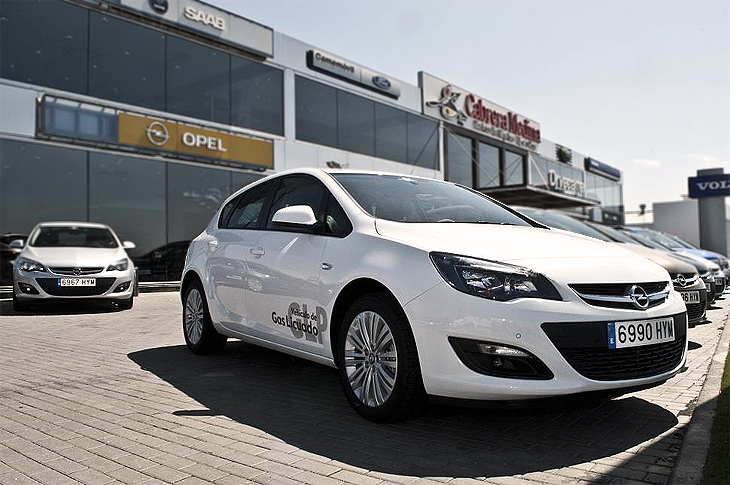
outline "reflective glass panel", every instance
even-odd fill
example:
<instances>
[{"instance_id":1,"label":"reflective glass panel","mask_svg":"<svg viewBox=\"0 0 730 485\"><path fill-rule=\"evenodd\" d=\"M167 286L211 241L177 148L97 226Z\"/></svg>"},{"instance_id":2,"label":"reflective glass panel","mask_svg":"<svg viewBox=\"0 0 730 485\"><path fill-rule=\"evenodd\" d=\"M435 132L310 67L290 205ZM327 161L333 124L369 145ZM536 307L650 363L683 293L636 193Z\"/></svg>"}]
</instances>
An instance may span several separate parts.
<instances>
[{"instance_id":1,"label":"reflective glass panel","mask_svg":"<svg viewBox=\"0 0 730 485\"><path fill-rule=\"evenodd\" d=\"M4 140L0 140L0 234L11 233L28 234L36 223L44 221L64 220L69 221L87 221L87 151L75 150L37 144Z\"/></svg>"},{"instance_id":2,"label":"reflective glass panel","mask_svg":"<svg viewBox=\"0 0 730 485\"><path fill-rule=\"evenodd\" d=\"M504 185L508 186L513 185L523 185L524 183L523 169L524 161L524 156L518 153L512 152L508 150L504 150Z\"/></svg>"},{"instance_id":3,"label":"reflective glass panel","mask_svg":"<svg viewBox=\"0 0 730 485\"><path fill-rule=\"evenodd\" d=\"M446 147L447 151L446 172L448 180L469 187L473 187L472 172L472 139L452 133L446 133Z\"/></svg>"},{"instance_id":4,"label":"reflective glass panel","mask_svg":"<svg viewBox=\"0 0 730 485\"><path fill-rule=\"evenodd\" d=\"M296 77L296 139L333 147L337 147L337 89L300 77Z\"/></svg>"},{"instance_id":5,"label":"reflective glass panel","mask_svg":"<svg viewBox=\"0 0 730 485\"><path fill-rule=\"evenodd\" d=\"M199 119L228 124L230 120L230 55L224 52L173 36L167 35L167 110L174 113Z\"/></svg>"},{"instance_id":6,"label":"reflective glass panel","mask_svg":"<svg viewBox=\"0 0 730 485\"><path fill-rule=\"evenodd\" d=\"M158 31L115 18L92 12L90 20L89 85L89 95L158 110L165 110L165 35Z\"/></svg>"},{"instance_id":7,"label":"reflective glass panel","mask_svg":"<svg viewBox=\"0 0 730 485\"><path fill-rule=\"evenodd\" d=\"M338 90L338 148L371 156L375 154L375 128L374 101Z\"/></svg>"},{"instance_id":8,"label":"reflective glass panel","mask_svg":"<svg viewBox=\"0 0 730 485\"><path fill-rule=\"evenodd\" d=\"M0 4L0 14L2 18L0 32L0 77L14 80L83 94L87 94L88 76L88 10L57 0L35 0L13 1L3 0Z\"/></svg>"},{"instance_id":9,"label":"reflective glass panel","mask_svg":"<svg viewBox=\"0 0 730 485\"><path fill-rule=\"evenodd\" d=\"M375 103L375 156L400 162L407 163L408 159L407 128L407 113L401 110L379 103Z\"/></svg>"},{"instance_id":10,"label":"reflective glass panel","mask_svg":"<svg viewBox=\"0 0 730 485\"><path fill-rule=\"evenodd\" d=\"M278 69L256 62L234 56L231 56L231 124L272 134L283 135L283 72Z\"/></svg>"},{"instance_id":11,"label":"reflective glass panel","mask_svg":"<svg viewBox=\"0 0 730 485\"><path fill-rule=\"evenodd\" d=\"M481 188L494 187L499 186L500 182L499 162L500 152L499 148L480 142L479 147L477 171L477 187Z\"/></svg>"},{"instance_id":12,"label":"reflective glass panel","mask_svg":"<svg viewBox=\"0 0 730 485\"><path fill-rule=\"evenodd\" d=\"M430 169L439 169L438 150L438 123L419 116L408 113L408 163L417 166Z\"/></svg>"}]
</instances>

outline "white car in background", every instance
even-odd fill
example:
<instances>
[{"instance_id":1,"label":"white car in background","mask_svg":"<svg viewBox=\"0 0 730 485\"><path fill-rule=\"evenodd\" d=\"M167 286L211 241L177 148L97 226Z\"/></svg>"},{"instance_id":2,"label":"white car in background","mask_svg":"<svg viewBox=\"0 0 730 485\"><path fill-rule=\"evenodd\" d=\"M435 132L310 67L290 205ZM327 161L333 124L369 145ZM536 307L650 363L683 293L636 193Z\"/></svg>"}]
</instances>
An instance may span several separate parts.
<instances>
[{"instance_id":1,"label":"white car in background","mask_svg":"<svg viewBox=\"0 0 730 485\"><path fill-rule=\"evenodd\" d=\"M131 309L136 288L134 267L125 249L134 249L134 243L126 241L122 243L110 227L103 224L80 222L44 222L35 226L22 250L15 261L13 269L13 304L16 311L28 310L31 304L44 301L89 299L114 301L122 309Z\"/></svg>"},{"instance_id":2,"label":"white car in background","mask_svg":"<svg viewBox=\"0 0 730 485\"><path fill-rule=\"evenodd\" d=\"M475 400L514 400L597 392L613 396L662 383L683 369L687 346L687 314L681 297L673 291L668 273L658 265L614 245L547 228L477 192L451 183L396 174L311 170L282 172L245 187L226 200L205 230L189 246L181 286L184 337L190 350L198 354L221 350L230 336L337 368L347 398L356 411L373 422L406 419L422 410L428 396Z\"/></svg>"}]
</instances>

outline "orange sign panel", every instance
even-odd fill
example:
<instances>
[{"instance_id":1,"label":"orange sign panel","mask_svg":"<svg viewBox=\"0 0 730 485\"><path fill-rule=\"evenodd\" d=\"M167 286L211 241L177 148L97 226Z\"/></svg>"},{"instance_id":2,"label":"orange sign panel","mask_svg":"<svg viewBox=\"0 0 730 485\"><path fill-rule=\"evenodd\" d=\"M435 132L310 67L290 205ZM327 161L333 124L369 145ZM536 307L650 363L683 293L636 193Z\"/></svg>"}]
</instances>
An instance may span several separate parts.
<instances>
[{"instance_id":1,"label":"orange sign panel","mask_svg":"<svg viewBox=\"0 0 730 485\"><path fill-rule=\"evenodd\" d=\"M228 161L268 168L273 168L273 143L268 140L255 139L241 135L190 126L185 124L167 120L162 120L121 112L118 116L118 142L123 144L169 152Z\"/></svg>"}]
</instances>

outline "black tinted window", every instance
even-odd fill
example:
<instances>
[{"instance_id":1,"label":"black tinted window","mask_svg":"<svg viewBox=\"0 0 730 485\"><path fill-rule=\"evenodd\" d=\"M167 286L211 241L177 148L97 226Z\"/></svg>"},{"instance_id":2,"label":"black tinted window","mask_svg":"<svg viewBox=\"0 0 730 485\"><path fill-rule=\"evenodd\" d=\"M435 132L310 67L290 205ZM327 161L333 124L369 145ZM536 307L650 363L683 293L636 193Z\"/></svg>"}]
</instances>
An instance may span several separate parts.
<instances>
[{"instance_id":1,"label":"black tinted window","mask_svg":"<svg viewBox=\"0 0 730 485\"><path fill-rule=\"evenodd\" d=\"M231 55L231 124L279 135L283 135L283 74L281 70Z\"/></svg>"},{"instance_id":2,"label":"black tinted window","mask_svg":"<svg viewBox=\"0 0 730 485\"><path fill-rule=\"evenodd\" d=\"M271 186L270 182L256 187L246 192L224 207L219 223L219 227L226 227L230 229L241 229L254 228L258 227L262 209L266 201ZM234 207L235 203L235 208L231 210L229 207Z\"/></svg>"},{"instance_id":3,"label":"black tinted window","mask_svg":"<svg viewBox=\"0 0 730 485\"><path fill-rule=\"evenodd\" d=\"M267 220L267 227L269 227L274 214L280 209L286 207L300 205L305 205L311 207L316 215L320 214L325 191L324 186L317 180L310 177L293 176L282 179L274 197L270 211Z\"/></svg>"},{"instance_id":4,"label":"black tinted window","mask_svg":"<svg viewBox=\"0 0 730 485\"><path fill-rule=\"evenodd\" d=\"M324 233L336 236L343 237L349 234L352 230L352 225L344 211L337 201L330 194L328 201L325 216Z\"/></svg>"},{"instance_id":5,"label":"black tinted window","mask_svg":"<svg viewBox=\"0 0 730 485\"><path fill-rule=\"evenodd\" d=\"M481 194L457 185L440 181L403 176L387 175L342 173L332 175L351 195L366 212L375 217L394 221L422 223L445 222L505 224L527 226L531 225L518 215L503 207Z\"/></svg>"}]
</instances>

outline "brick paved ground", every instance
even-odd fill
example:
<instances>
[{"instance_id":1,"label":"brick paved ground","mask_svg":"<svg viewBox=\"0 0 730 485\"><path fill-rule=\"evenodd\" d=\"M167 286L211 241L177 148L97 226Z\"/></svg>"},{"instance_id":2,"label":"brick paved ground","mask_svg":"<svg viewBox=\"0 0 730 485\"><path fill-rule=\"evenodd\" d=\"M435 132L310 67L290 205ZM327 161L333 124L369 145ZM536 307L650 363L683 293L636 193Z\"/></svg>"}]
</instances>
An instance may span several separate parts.
<instances>
[{"instance_id":1,"label":"brick paved ground","mask_svg":"<svg viewBox=\"0 0 730 485\"><path fill-rule=\"evenodd\" d=\"M184 347L180 326L180 307L177 293L141 294L132 310L120 312L99 308L49 308L36 315L13 315L11 301L0 301L0 483L266 483L357 484L402 483L505 484L625 482L666 483L730 308L730 297L709 312L710 321L690 329L689 369L662 386L605 403L580 407L476 410L433 406L423 418L401 424L379 425L362 420L350 408L331 369L231 340L222 356L195 357Z\"/></svg>"}]
</instances>

